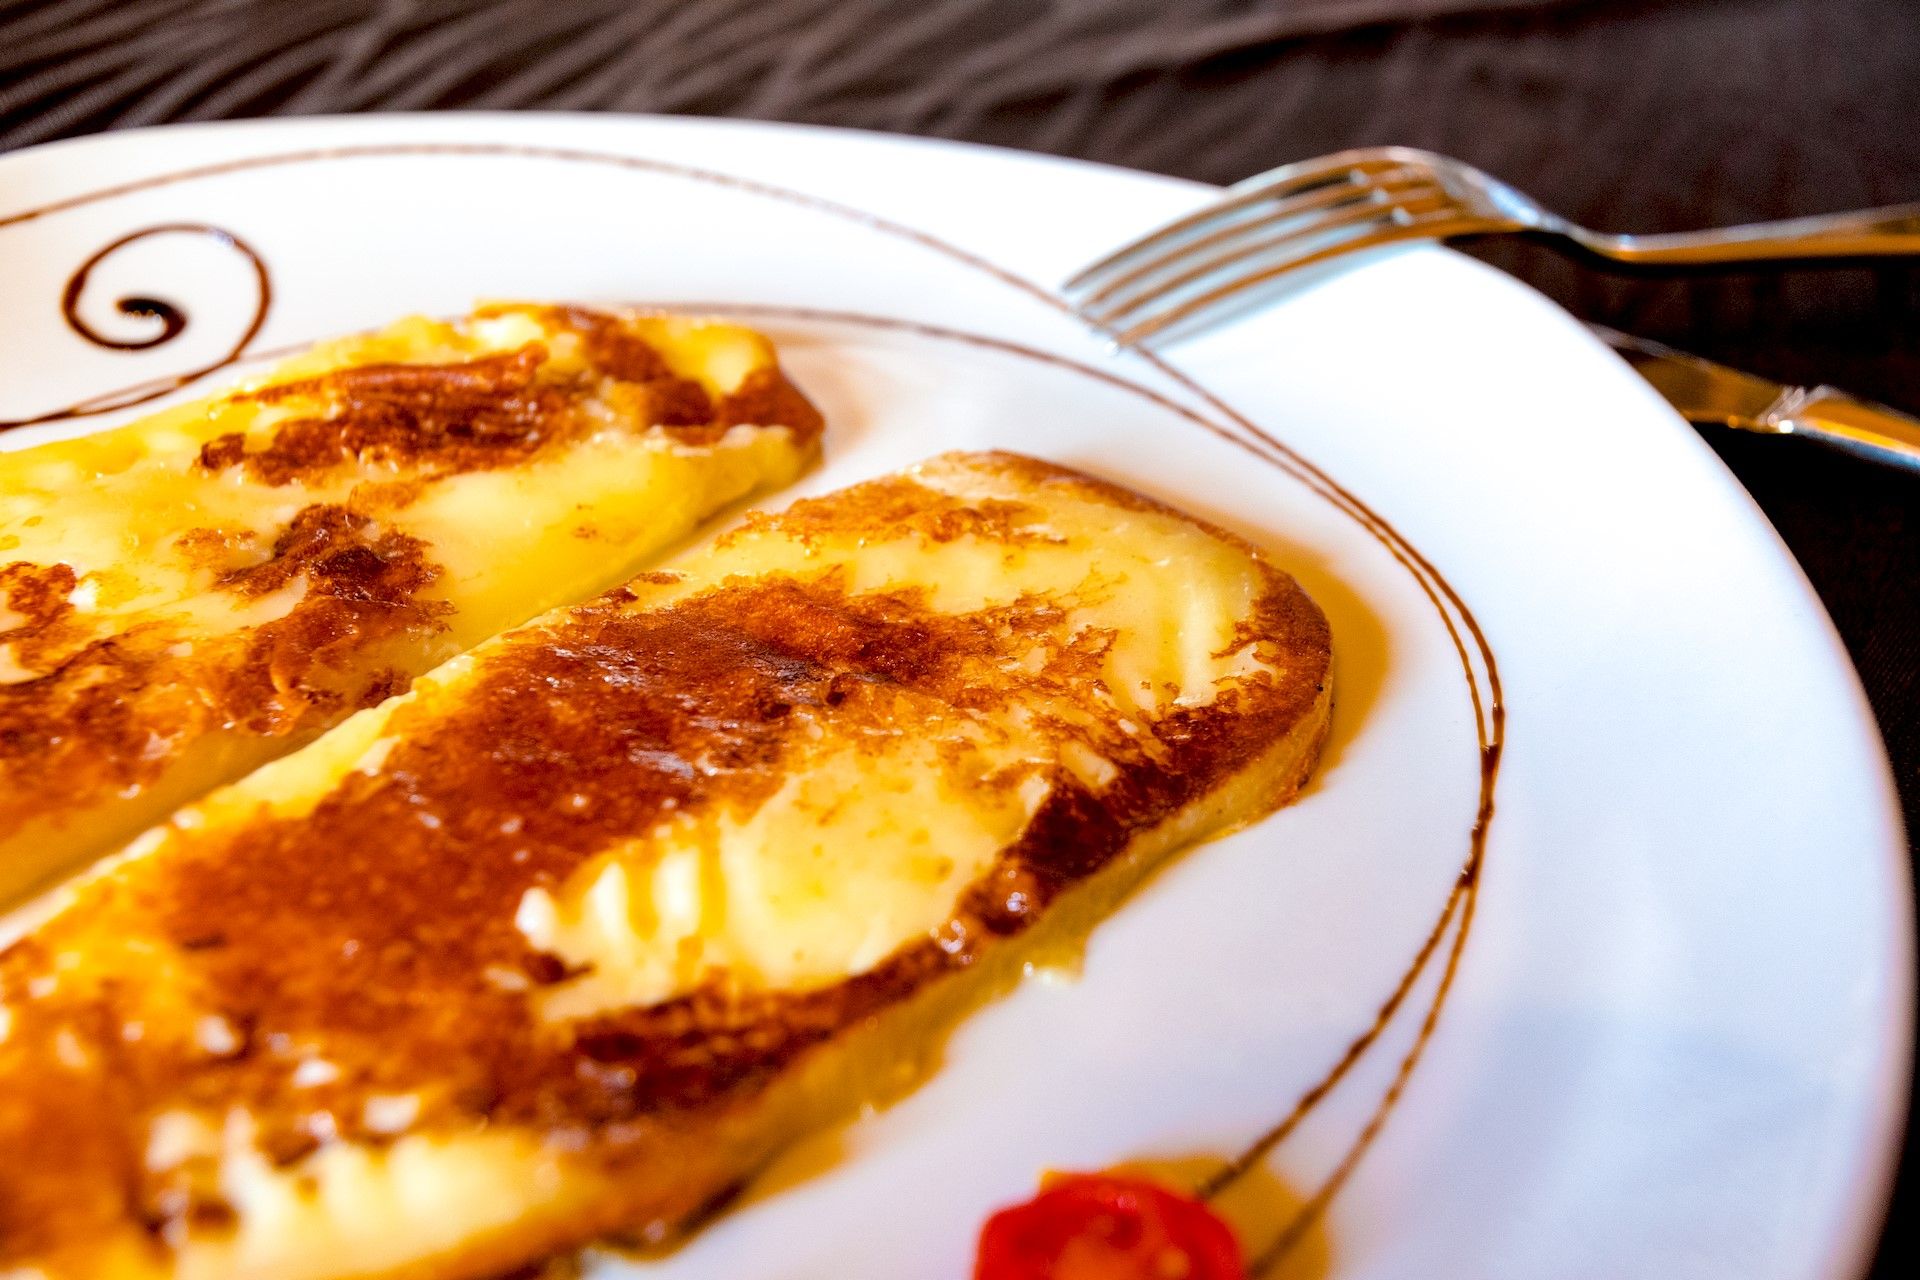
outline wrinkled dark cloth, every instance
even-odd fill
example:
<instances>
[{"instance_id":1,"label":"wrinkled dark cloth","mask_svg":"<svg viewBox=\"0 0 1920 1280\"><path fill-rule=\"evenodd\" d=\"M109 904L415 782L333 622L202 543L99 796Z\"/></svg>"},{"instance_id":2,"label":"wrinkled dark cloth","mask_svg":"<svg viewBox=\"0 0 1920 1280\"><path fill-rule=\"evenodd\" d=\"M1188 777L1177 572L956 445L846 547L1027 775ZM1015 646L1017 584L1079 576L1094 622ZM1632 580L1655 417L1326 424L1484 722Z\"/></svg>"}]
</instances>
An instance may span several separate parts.
<instances>
[{"instance_id":1,"label":"wrinkled dark cloth","mask_svg":"<svg viewBox=\"0 0 1920 1280\"><path fill-rule=\"evenodd\" d=\"M546 108L694 112L849 125L1008 144L1219 182L1341 147L1396 142L1443 150L1496 172L1588 224L1620 231L1662 231L1920 199L1920 0L775 0L54 0L0 6L0 148L159 121L381 109ZM1920 264L1652 280L1608 275L1529 246L1505 245L1477 251L1582 314L1790 382L1829 382L1920 412ZM1714 431L1706 436L1765 509L1820 591L1857 663L1894 761L1911 830L1920 819L1920 478L1786 441ZM1912 1151L1877 1275L1891 1277L1912 1246Z\"/></svg>"},{"instance_id":2,"label":"wrinkled dark cloth","mask_svg":"<svg viewBox=\"0 0 1920 1280\"><path fill-rule=\"evenodd\" d=\"M817 119L897 132L957 132L984 112L1037 97L1157 75L1288 37L1445 13L1542 7L1558 0L883 0L135 0L46 0L0 8L0 147L109 128L246 115L462 107L684 112Z\"/></svg>"}]
</instances>

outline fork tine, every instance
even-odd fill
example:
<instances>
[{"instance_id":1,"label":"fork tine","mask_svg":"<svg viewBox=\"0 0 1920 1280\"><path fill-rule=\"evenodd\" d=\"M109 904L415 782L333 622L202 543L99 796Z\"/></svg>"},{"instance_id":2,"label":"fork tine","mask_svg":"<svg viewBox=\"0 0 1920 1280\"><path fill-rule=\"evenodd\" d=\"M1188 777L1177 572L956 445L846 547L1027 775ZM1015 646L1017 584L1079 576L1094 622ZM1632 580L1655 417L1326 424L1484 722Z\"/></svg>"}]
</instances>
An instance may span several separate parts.
<instances>
[{"instance_id":1,"label":"fork tine","mask_svg":"<svg viewBox=\"0 0 1920 1280\"><path fill-rule=\"evenodd\" d=\"M1452 210L1422 218L1391 222L1371 231L1363 230L1313 250L1260 268L1157 312L1110 337L1117 347L1130 347L1234 296L1279 277L1329 259L1408 240L1449 238L1486 231L1492 224L1486 219L1460 215Z\"/></svg>"},{"instance_id":2,"label":"fork tine","mask_svg":"<svg viewBox=\"0 0 1920 1280\"><path fill-rule=\"evenodd\" d=\"M1148 306L1238 262L1267 255L1286 246L1352 227L1392 220L1424 217L1456 207L1444 189L1433 186L1401 193L1397 199L1359 203L1332 209L1304 225L1286 227L1287 218L1255 225L1254 230L1277 224L1284 228L1275 234L1234 245L1170 276L1154 280L1148 286L1101 309L1093 305L1095 299L1084 300L1076 309L1086 321L1106 330L1122 324ZM1166 270L1188 259L1184 252L1176 258L1169 254Z\"/></svg>"},{"instance_id":3,"label":"fork tine","mask_svg":"<svg viewBox=\"0 0 1920 1280\"><path fill-rule=\"evenodd\" d=\"M1283 166L1236 184L1228 196L1158 228L1144 236L1121 247L1080 271L1062 286L1069 294L1085 287L1090 280L1133 259L1140 252L1186 234L1223 217L1266 201L1304 193L1319 187L1339 185L1360 186L1371 169L1384 165L1404 165L1405 161L1385 159L1370 152L1346 152Z\"/></svg>"},{"instance_id":4,"label":"fork tine","mask_svg":"<svg viewBox=\"0 0 1920 1280\"><path fill-rule=\"evenodd\" d=\"M1138 281L1160 273L1201 252L1321 210L1334 210L1369 199L1377 203L1385 196L1404 196L1424 185L1433 185L1427 173L1407 169L1376 175L1370 183L1320 186L1299 194L1282 197L1256 217L1243 218L1191 238L1172 238L1162 253L1102 278L1095 277L1081 291L1076 305L1087 310Z\"/></svg>"}]
</instances>

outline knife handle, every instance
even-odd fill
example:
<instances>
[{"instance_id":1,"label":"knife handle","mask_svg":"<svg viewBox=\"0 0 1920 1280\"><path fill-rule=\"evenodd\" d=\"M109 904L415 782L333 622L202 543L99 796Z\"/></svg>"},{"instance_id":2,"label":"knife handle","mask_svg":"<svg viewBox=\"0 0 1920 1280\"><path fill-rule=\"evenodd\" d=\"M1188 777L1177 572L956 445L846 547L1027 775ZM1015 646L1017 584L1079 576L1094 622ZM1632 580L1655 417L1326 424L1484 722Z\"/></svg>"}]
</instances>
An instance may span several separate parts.
<instances>
[{"instance_id":1,"label":"knife handle","mask_svg":"<svg viewBox=\"0 0 1920 1280\"><path fill-rule=\"evenodd\" d=\"M1766 415L1773 430L1795 435L1871 459L1920 470L1920 420L1892 409L1856 398L1831 387L1821 386L1793 393Z\"/></svg>"}]
</instances>

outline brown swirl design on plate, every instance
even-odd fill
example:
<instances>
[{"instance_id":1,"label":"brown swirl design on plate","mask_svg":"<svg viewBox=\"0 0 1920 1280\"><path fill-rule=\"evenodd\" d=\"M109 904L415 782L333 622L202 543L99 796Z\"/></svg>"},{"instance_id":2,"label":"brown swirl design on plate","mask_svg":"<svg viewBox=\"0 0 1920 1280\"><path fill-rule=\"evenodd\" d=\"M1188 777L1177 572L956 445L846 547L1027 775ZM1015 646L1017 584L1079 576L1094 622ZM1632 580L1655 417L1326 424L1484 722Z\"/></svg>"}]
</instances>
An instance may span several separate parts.
<instances>
[{"instance_id":1,"label":"brown swirl design on plate","mask_svg":"<svg viewBox=\"0 0 1920 1280\"><path fill-rule=\"evenodd\" d=\"M1477 741L1478 801L1459 872L1427 935L1420 941L1399 981L1341 1055L1274 1125L1195 1189L1211 1199L1245 1178L1340 1085L1402 1012L1419 981L1440 957L1439 975L1416 1032L1381 1099L1335 1168L1270 1244L1253 1255L1253 1274L1270 1272L1305 1237L1381 1133L1423 1057L1444 1009L1472 930L1504 743L1505 709L1496 655L1473 613L1442 573L1384 517L1298 452L1152 350L1130 353L1189 394L1217 417L1209 417L1118 374L995 338L903 320L796 308L733 308L743 311L866 323L979 345L1071 369L1146 397L1276 469L1358 524L1414 579L1438 615L1458 658L1472 707ZM493 157L616 168L718 186L837 217L916 245L982 273L1058 313L1068 307L1045 287L928 233L844 203L749 178L653 158L572 148L496 143L389 143L298 150L213 163L111 186L0 217L1 229L136 192L223 175L300 164L400 157ZM265 267L253 250L226 233L207 227L253 258L261 281L259 309L248 331L223 359L170 380L122 389L31 420L43 422L107 412L156 398L239 360L264 319L272 295ZM128 298L122 311L147 315L142 299ZM2 430L27 422L0 422Z\"/></svg>"},{"instance_id":2,"label":"brown swirl design on plate","mask_svg":"<svg viewBox=\"0 0 1920 1280\"><path fill-rule=\"evenodd\" d=\"M191 320L184 306L163 297L141 294L124 295L113 302L120 316L158 321L158 331L135 337L115 337L96 327L80 311L93 271L106 259L132 244L158 236L181 234L207 237L233 250L250 264L257 286L252 314L235 342L215 360L178 374L91 397L71 405L21 419L0 419L0 431L93 416L148 403L239 360L263 327L272 299L271 277L263 258L249 243L228 230L206 223L166 223L128 232L97 250L72 272L61 294L61 314L68 327L86 342L110 351L133 352L150 350L173 342L187 330ZM18 219L0 220L1 227Z\"/></svg>"}]
</instances>

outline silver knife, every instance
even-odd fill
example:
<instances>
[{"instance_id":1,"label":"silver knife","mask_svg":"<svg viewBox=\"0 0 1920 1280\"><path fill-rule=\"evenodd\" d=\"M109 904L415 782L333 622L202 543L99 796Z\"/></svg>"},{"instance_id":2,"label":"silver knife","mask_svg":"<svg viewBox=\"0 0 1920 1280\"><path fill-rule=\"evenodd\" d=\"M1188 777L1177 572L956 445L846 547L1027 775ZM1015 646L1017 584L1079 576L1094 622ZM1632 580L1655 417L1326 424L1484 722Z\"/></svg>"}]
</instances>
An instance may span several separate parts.
<instances>
[{"instance_id":1,"label":"silver knife","mask_svg":"<svg viewBox=\"0 0 1920 1280\"><path fill-rule=\"evenodd\" d=\"M1798 436L1877 461L1920 470L1920 419L1822 385L1813 388L1785 386L1648 341L1594 324L1591 329L1634 367L1682 416L1696 423L1710 423L1764 433Z\"/></svg>"}]
</instances>

